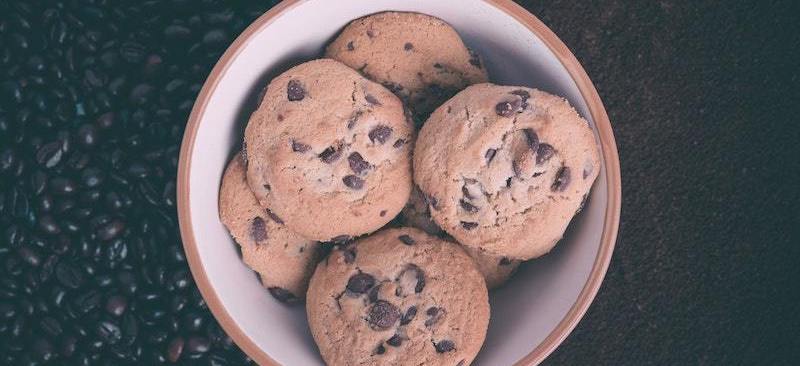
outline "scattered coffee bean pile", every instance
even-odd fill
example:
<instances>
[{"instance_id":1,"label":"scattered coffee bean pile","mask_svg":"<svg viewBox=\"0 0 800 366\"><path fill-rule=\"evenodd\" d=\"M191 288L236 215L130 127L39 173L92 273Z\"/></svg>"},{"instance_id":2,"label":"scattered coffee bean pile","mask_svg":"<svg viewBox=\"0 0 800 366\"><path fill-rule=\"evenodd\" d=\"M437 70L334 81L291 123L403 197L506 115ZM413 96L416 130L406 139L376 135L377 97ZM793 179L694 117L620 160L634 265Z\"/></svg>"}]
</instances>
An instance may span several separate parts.
<instances>
[{"instance_id":1,"label":"scattered coffee bean pile","mask_svg":"<svg viewBox=\"0 0 800 366\"><path fill-rule=\"evenodd\" d=\"M180 144L188 114L206 76L232 39L275 1L247 2L247 6L218 1L96 1L0 2L0 340L0 365L110 365L175 363L209 365L244 364L250 362L227 337L210 314L191 277L178 233L175 181Z\"/></svg>"}]
</instances>

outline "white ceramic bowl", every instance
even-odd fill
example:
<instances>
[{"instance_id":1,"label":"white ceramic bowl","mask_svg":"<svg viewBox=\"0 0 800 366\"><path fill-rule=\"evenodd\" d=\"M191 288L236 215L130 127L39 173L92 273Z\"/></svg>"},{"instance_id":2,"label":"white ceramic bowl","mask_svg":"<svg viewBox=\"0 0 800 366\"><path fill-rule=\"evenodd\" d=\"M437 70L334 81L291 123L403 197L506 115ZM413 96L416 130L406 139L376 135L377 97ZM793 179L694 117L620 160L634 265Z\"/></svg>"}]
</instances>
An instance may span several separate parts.
<instances>
[{"instance_id":1,"label":"white ceramic bowl","mask_svg":"<svg viewBox=\"0 0 800 366\"><path fill-rule=\"evenodd\" d=\"M584 314L600 286L610 260L618 229L621 188L618 156L609 120L597 93L581 66L562 42L535 17L509 0L337 0L334 5L330 0L289 0L278 5L254 22L228 49L213 70L198 97L187 126L181 151L178 179L179 218L184 245L193 275L208 305L223 327L248 355L261 364L314 365L323 364L307 326L303 306L288 307L275 301L261 286L255 274L240 261L237 247L218 218L218 189L225 165L240 147L243 127L255 106L256 96L272 77L294 65L320 56L324 47L350 20L385 10L416 11L441 18L456 28L467 44L483 56L493 83L532 86L565 97L593 127L602 150L602 170L584 210L571 224L564 238L549 255L524 264L510 282L491 294L491 320L486 342L474 364L483 365L538 364L560 344Z\"/></svg>"}]
</instances>

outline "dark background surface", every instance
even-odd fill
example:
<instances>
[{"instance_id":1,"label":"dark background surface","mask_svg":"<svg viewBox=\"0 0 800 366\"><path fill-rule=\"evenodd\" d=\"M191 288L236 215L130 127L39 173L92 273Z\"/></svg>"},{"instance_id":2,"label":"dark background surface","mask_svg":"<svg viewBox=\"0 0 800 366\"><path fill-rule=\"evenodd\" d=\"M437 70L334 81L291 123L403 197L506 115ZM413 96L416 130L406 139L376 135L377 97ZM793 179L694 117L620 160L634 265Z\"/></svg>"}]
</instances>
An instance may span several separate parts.
<instances>
[{"instance_id":1,"label":"dark background surface","mask_svg":"<svg viewBox=\"0 0 800 366\"><path fill-rule=\"evenodd\" d=\"M617 246L605 282L588 313L565 343L544 363L554 365L796 364L800 358L800 284L800 128L798 124L798 8L790 2L642 1L555 1L520 2L553 29L579 58L596 85L612 121L622 164L623 196L622 219ZM152 364L174 360L188 364L241 364L246 360L214 322L188 274L176 227L174 182L178 150L188 112L208 72L229 43L252 20L275 2L194 2L72 1L23 4L0 1L0 332L0 364Z\"/></svg>"}]
</instances>

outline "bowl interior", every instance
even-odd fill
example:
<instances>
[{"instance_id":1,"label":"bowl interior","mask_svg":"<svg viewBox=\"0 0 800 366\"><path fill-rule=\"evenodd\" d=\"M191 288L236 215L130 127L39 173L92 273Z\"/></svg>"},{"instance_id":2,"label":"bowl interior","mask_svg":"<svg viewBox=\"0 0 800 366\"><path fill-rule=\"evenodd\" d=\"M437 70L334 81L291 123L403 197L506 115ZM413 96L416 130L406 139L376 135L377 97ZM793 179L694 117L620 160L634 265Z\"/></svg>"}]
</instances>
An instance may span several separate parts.
<instances>
[{"instance_id":1,"label":"bowl interior","mask_svg":"<svg viewBox=\"0 0 800 366\"><path fill-rule=\"evenodd\" d=\"M218 189L225 164L241 146L242 130L255 105L256 96L272 77L298 63L320 56L325 45L352 19L384 10L417 11L442 18L456 28L467 44L483 56L493 82L501 84L532 86L565 97L594 128L594 121L576 84L558 58L535 34L514 18L488 2L473 0L410 1L406 0L339 0L334 8L325 0L308 0L294 3L286 7L275 17L260 25L242 45L219 76L217 86L205 85L210 94L205 108L196 109L198 124L194 144L184 152L188 171L188 210L179 214L189 216L190 230L196 241L185 244L194 246L199 258L192 268L195 274L203 271L210 286L204 290L214 292L231 320L225 327L236 327L260 349L278 363L289 365L313 365L322 363L308 329L303 306L287 307L275 301L261 286L255 274L241 262L236 245L218 219ZM484 365L503 365L515 363L536 348L559 324L576 301L588 279L600 247L606 209L608 202L605 162L584 210L571 224L564 238L553 252L539 259L525 263L509 283L491 294L492 317L486 342L475 364Z\"/></svg>"}]
</instances>

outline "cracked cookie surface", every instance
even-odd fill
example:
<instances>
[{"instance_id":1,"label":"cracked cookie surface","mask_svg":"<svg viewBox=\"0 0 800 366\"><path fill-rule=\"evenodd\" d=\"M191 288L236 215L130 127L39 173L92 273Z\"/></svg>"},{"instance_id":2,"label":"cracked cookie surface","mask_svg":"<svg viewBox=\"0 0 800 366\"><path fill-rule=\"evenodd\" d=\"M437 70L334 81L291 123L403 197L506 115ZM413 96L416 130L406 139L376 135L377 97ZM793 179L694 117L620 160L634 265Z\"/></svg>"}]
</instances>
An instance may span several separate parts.
<instances>
[{"instance_id":1,"label":"cracked cookie surface","mask_svg":"<svg viewBox=\"0 0 800 366\"><path fill-rule=\"evenodd\" d=\"M409 105L418 121L422 122L437 107L456 93L469 85L488 81L488 74L479 56L467 48L456 31L443 20L423 14L406 12L383 12L352 21L327 48L326 56L338 60L359 71L367 77L382 84L394 92Z\"/></svg>"},{"instance_id":2,"label":"cracked cookie surface","mask_svg":"<svg viewBox=\"0 0 800 366\"><path fill-rule=\"evenodd\" d=\"M399 212L407 200L411 187L410 155L414 139L413 125L398 98L382 86L364 78L355 71L334 60L320 59L299 65L272 79L257 111L252 115L245 132L245 143L249 162L247 176L250 187L261 204L280 216L290 229L307 238L321 241L338 240L371 232L383 226Z\"/></svg>"},{"instance_id":3,"label":"cracked cookie surface","mask_svg":"<svg viewBox=\"0 0 800 366\"><path fill-rule=\"evenodd\" d=\"M466 251L474 260L479 270L483 275L489 290L499 287L505 283L516 271L522 261L510 259L506 257L494 255L471 247L463 246ZM455 242L455 239L448 235L434 222L430 215L430 209L424 197L418 187L415 186L412 191L408 202L398 217L398 221L401 225L406 226L414 227L422 230L429 234L436 236Z\"/></svg>"},{"instance_id":4,"label":"cracked cookie surface","mask_svg":"<svg viewBox=\"0 0 800 366\"><path fill-rule=\"evenodd\" d=\"M334 250L328 258L319 264L311 280L308 291L307 312L312 334L326 363L330 365L469 365L477 354L485 338L489 317L488 293L483 280L474 263L460 247L412 228L387 229Z\"/></svg>"},{"instance_id":5,"label":"cracked cookie surface","mask_svg":"<svg viewBox=\"0 0 800 366\"><path fill-rule=\"evenodd\" d=\"M414 179L425 196L434 221L461 244L499 256L523 260L534 258L549 252L562 236L571 219L580 209L599 171L599 152L591 127L564 99L535 89L495 85L486 83L469 87L435 110L419 134L414 153Z\"/></svg>"},{"instance_id":6,"label":"cracked cookie surface","mask_svg":"<svg viewBox=\"0 0 800 366\"><path fill-rule=\"evenodd\" d=\"M285 227L280 217L261 207L247 185L245 165L241 154L237 154L229 163L223 176L220 190L219 209L220 220L224 224L240 247L244 263L258 273L262 283L275 298L281 301L290 303L304 298L309 280L319 257L319 243L303 238Z\"/></svg>"}]
</instances>

